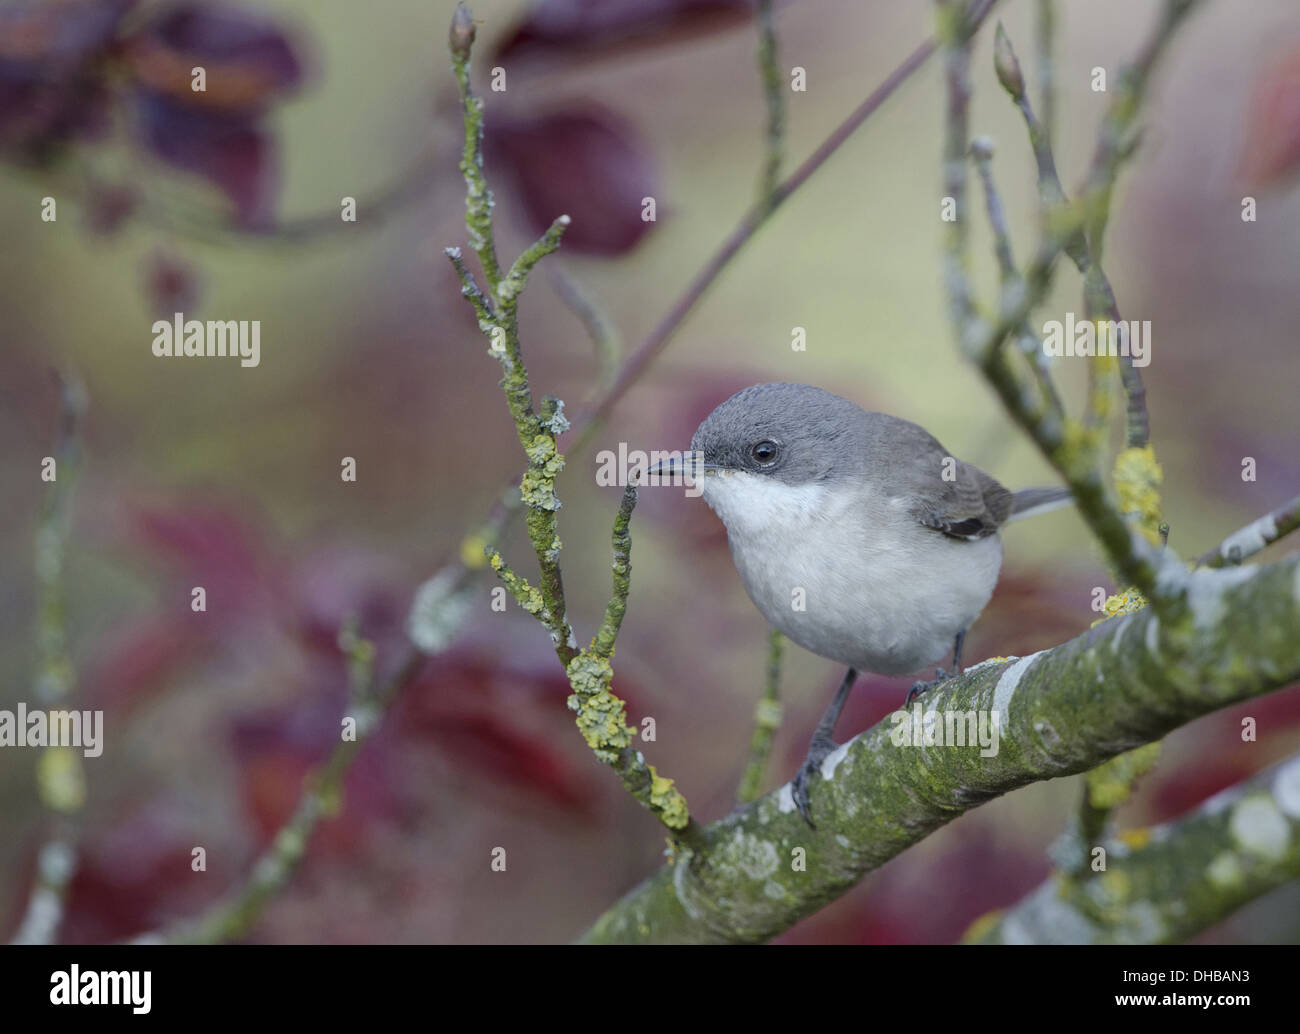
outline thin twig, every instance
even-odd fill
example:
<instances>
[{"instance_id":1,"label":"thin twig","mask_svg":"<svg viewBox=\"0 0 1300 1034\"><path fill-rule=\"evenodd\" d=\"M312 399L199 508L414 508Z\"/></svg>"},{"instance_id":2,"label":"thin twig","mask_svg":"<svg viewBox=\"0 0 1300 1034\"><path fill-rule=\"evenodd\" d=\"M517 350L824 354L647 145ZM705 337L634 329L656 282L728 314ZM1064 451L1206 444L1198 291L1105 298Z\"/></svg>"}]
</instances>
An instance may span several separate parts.
<instances>
[{"instance_id":1,"label":"thin twig","mask_svg":"<svg viewBox=\"0 0 1300 1034\"><path fill-rule=\"evenodd\" d=\"M756 19L759 37L758 62L763 88L767 114L765 142L765 158L760 179L758 207L765 211L774 207L783 156L786 115L783 77L777 62L777 46L773 14L773 0L757 0Z\"/></svg>"},{"instance_id":2,"label":"thin twig","mask_svg":"<svg viewBox=\"0 0 1300 1034\"><path fill-rule=\"evenodd\" d=\"M359 637L350 623L339 634L339 644L349 667L350 705L345 717L353 720L349 731L333 749L327 760L313 769L304 779L304 790L294 811L252 866L248 877L243 883L195 919L180 922L165 930L136 937L138 942L219 943L242 938L261 915L269 900L288 883L304 856L320 820L337 814L341 806L344 777L361 746L378 727L394 696L415 671L404 665L377 694L373 689L374 644Z\"/></svg>"},{"instance_id":3,"label":"thin twig","mask_svg":"<svg viewBox=\"0 0 1300 1034\"><path fill-rule=\"evenodd\" d=\"M76 690L76 672L68 644L66 617L65 553L72 519L73 502L82 462L82 435L87 402L86 387L75 374L54 372L60 394L59 423L53 457L53 481L47 486L40 510L34 551L37 599L36 645L37 655L33 694L43 706L67 708ZM73 745L43 747L37 762L37 782L40 798L49 815L53 827L38 853L36 878L12 943L45 944L56 941L64 916L68 888L77 869L80 817L86 794L83 754Z\"/></svg>"},{"instance_id":4,"label":"thin twig","mask_svg":"<svg viewBox=\"0 0 1300 1034\"><path fill-rule=\"evenodd\" d=\"M774 737L783 720L783 711L779 696L780 678L784 639L782 633L774 627L769 636L764 690L755 708L753 733L748 761L737 794L737 802L743 804L757 799L761 792Z\"/></svg>"},{"instance_id":5,"label":"thin twig","mask_svg":"<svg viewBox=\"0 0 1300 1034\"><path fill-rule=\"evenodd\" d=\"M1246 525L1226 538L1216 547L1199 558L1197 564L1204 567L1217 568L1236 565L1300 527L1300 495L1285 504Z\"/></svg>"},{"instance_id":6,"label":"thin twig","mask_svg":"<svg viewBox=\"0 0 1300 1034\"><path fill-rule=\"evenodd\" d=\"M685 801L671 779L660 776L635 747L636 730L626 724L626 703L612 692L612 658L630 590L630 518L638 496L634 483L627 487L613 528L613 591L601 625L588 647L580 650L568 620L559 559L561 547L557 529L555 479L565 464L555 441L569 426L560 400L547 397L537 412L520 342L517 306L530 274L540 260L555 251L570 220L563 215L501 275L495 249L490 195L482 165L483 105L470 91L469 71L474 29L467 7L460 3L453 18L450 42L453 63L464 101L466 147L461 164L467 187L466 222L471 244L482 264L495 308L485 319L487 304L456 249L447 249L467 295L480 317L480 328L490 341L488 351L501 363L504 373L501 383L528 467L518 487L531 542L539 565L540 579L536 587L512 569L492 545L485 547L487 559L519 604L546 627L572 690L567 704L576 712L576 724L597 758L615 770L626 790L667 827L677 843L689 846L697 834Z\"/></svg>"}]
</instances>

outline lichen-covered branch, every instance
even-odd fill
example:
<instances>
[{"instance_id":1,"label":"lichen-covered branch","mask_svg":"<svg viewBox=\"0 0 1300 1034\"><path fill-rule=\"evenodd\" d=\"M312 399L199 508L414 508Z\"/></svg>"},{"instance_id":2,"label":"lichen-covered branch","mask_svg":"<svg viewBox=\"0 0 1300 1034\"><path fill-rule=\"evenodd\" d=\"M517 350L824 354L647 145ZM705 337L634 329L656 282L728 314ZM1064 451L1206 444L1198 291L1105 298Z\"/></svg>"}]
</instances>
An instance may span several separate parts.
<instances>
[{"instance_id":1,"label":"lichen-covered branch","mask_svg":"<svg viewBox=\"0 0 1300 1034\"><path fill-rule=\"evenodd\" d=\"M350 703L345 719L351 719L326 761L305 776L304 790L294 811L254 863L246 880L196 919L181 921L168 929L136 938L139 943L216 943L235 940L245 935L262 913L269 900L287 884L304 856L320 819L336 815L341 807L344 777L361 745L377 727L396 693L412 674L405 666L377 693L373 691L374 644L358 636L355 627L349 623L340 631L339 642L349 669Z\"/></svg>"},{"instance_id":2,"label":"lichen-covered branch","mask_svg":"<svg viewBox=\"0 0 1300 1034\"><path fill-rule=\"evenodd\" d=\"M1300 757L1293 757L1214 797L1185 817L1154 828L1129 830L1105 844L1106 869L1085 880L1066 873L1055 874L1018 904L975 922L965 939L972 943L1031 944L1180 943L1283 883L1300 878Z\"/></svg>"},{"instance_id":3,"label":"lichen-covered branch","mask_svg":"<svg viewBox=\"0 0 1300 1034\"><path fill-rule=\"evenodd\" d=\"M614 768L628 792L651 811L683 845L691 843L695 832L685 800L671 780L658 774L635 747L637 731L626 724L626 703L612 692L612 659L630 588L630 518L638 496L635 485L628 485L613 527L613 591L602 622L589 647L580 650L567 617L559 557L561 546L555 517L560 505L554 483L565 462L557 447L557 437L570 428L560 400L547 397L536 411L520 343L517 306L530 274L539 261L556 250L570 218L563 215L502 274L493 244L492 203L482 164L483 103L470 90L469 71L474 32L468 10L460 3L453 19L450 38L453 64L464 102L465 150L461 166L467 185L467 225L471 246L479 256L488 285L486 292L479 288L457 249L446 249L462 283L462 291L478 313L480 328L489 340L489 353L501 363L504 374L501 383L528 466L518 486L530 538L540 568L540 583L536 586L514 571L490 543L484 553L518 603L546 627L571 687L568 705L576 714L576 724L598 760Z\"/></svg>"},{"instance_id":4,"label":"lichen-covered branch","mask_svg":"<svg viewBox=\"0 0 1300 1034\"><path fill-rule=\"evenodd\" d=\"M1037 166L1041 218L1045 220L1048 212L1068 202L1056 168L1049 127L1036 118L1012 44L999 23L995 45L995 69L1000 82L1016 104L1024 119ZM1084 279L1085 314L1091 319L1107 319L1119 324L1120 316L1111 286L1100 266L1099 256L1107 218L1092 218L1093 246L1082 227L1065 241L1064 249ZM1127 398L1127 447L1142 448L1149 442L1150 430L1142 375L1129 356L1120 356L1121 374ZM1131 118L1141 103L1139 91L1149 75L1149 67L1139 75L1126 74L1122 81L1131 90L1115 98L1106 116L1108 127L1118 120ZM1094 428L1104 421L1102 397L1108 399L1111 385L1110 368L1092 367L1086 421ZM1050 4L1044 3L1040 10L1040 68L1048 68L1044 92L1045 103L1049 103L1050 59L1044 60L1042 33L1050 33ZM1109 206L1110 189L1097 180L1095 206ZM1108 170L1112 177L1118 170L1118 162L1104 161L1093 170ZM1154 61L1160 50L1148 47L1140 60Z\"/></svg>"},{"instance_id":5,"label":"lichen-covered branch","mask_svg":"<svg viewBox=\"0 0 1300 1034\"><path fill-rule=\"evenodd\" d=\"M1000 347L1007 336L1016 332L1049 289L1052 265L1061 250L1073 251L1085 269L1085 316L1117 315L1110 289L1099 269L1099 243L1106 219L1097 217L1098 207L1107 205L1123 149L1107 143L1122 137L1134 118L1154 61L1164 48L1164 40L1149 42L1135 64L1123 76L1124 91L1108 111L1089 183L1079 204L1068 205L1060 188L1048 139L1033 118L1019 65L1004 32L995 43L995 72L1026 117L1039 168L1043 233L1037 254L1021 281L1003 277L1013 290L1004 290L999 320L991 330L975 308L966 268L968 263L964 205L965 165L953 160L967 151L968 63L971 33L955 0L940 3L940 33L949 70L943 169L945 193L957 199L956 218L949 228L944 267L957 343L978 361L1012 417L1028 433L1071 488L1077 507L1121 577L1159 607L1165 602L1155 598L1156 562L1147 542L1132 533L1124 520L1131 510L1127 500L1143 498L1138 527L1151 538L1158 521L1159 469L1146 445L1130 447L1118 472L1129 478L1120 488L1120 506L1112 503L1099 469L1116 359L1100 356L1091 363L1092 387L1084 420L1058 419L1048 402L1035 402L1033 393ZM1156 32L1168 36L1182 19L1166 14ZM1131 415L1143 428L1140 438L1146 442L1145 403L1140 416ZM1189 9L1196 0L1171 3L1172 8ZM1143 399L1136 388L1130 392L1131 407ZM1088 250L1080 250L1080 232L1085 232ZM1149 513L1153 496L1157 512L1153 519ZM988 168L981 170L991 184Z\"/></svg>"},{"instance_id":6,"label":"lichen-covered branch","mask_svg":"<svg viewBox=\"0 0 1300 1034\"><path fill-rule=\"evenodd\" d=\"M737 794L737 801L742 804L754 800L759 796L767 768L773 740L783 720L783 710L780 702L779 691L784 639L781 631L772 628L769 637L764 690L755 707L753 733L748 761Z\"/></svg>"},{"instance_id":7,"label":"lichen-covered branch","mask_svg":"<svg viewBox=\"0 0 1300 1034\"><path fill-rule=\"evenodd\" d=\"M1282 506L1259 518L1230 535L1219 546L1202 556L1198 561L1201 566L1216 568L1236 565L1300 527L1300 495Z\"/></svg>"},{"instance_id":8,"label":"lichen-covered branch","mask_svg":"<svg viewBox=\"0 0 1300 1034\"><path fill-rule=\"evenodd\" d=\"M68 708L76 687L76 672L68 644L66 617L65 556L77 481L82 463L82 431L87 405L85 385L72 373L55 373L61 397L54 455L53 480L45 484L34 549L37 603L35 638L37 656L33 692L40 705L49 708ZM80 815L87 795L83 753L73 745L44 747L37 757L37 783L40 799L50 816L51 830L38 853L36 875L24 913L12 940L17 944L46 944L55 941L63 920L67 891L77 867Z\"/></svg>"},{"instance_id":9,"label":"lichen-covered branch","mask_svg":"<svg viewBox=\"0 0 1300 1034\"><path fill-rule=\"evenodd\" d=\"M1092 851L1106 835L1113 812L1129 799L1138 779L1153 767L1161 754L1161 743L1151 743L1117 756L1086 773L1075 827L1067 837L1076 849L1070 852L1062 868L1085 879L1092 873Z\"/></svg>"},{"instance_id":10,"label":"lichen-covered branch","mask_svg":"<svg viewBox=\"0 0 1300 1034\"><path fill-rule=\"evenodd\" d=\"M481 330L489 340L488 352L503 366L501 383L518 438L530 464L520 484L528 534L540 567L539 591L554 649L566 667L576 653L576 644L568 622L559 559L561 544L557 530L555 480L565 464L555 439L570 427L560 400L547 398L537 412L520 346L517 307L529 275L539 260L557 249L570 217L561 214L543 236L521 254L503 275L495 248L492 220L493 199L484 173L482 149L484 104L470 89L470 68L475 29L468 9L461 2L454 13L450 33L450 52L463 103L466 142L460 166L466 182L466 227L471 246L480 261L488 286L486 293L475 282L458 249L446 251L462 283L462 292L474 306Z\"/></svg>"},{"instance_id":11,"label":"lichen-covered branch","mask_svg":"<svg viewBox=\"0 0 1300 1034\"><path fill-rule=\"evenodd\" d=\"M930 690L923 705L939 713L996 712L1001 716L997 753L982 757L982 747L911 745L915 740L914 711L888 718L828 756L811 788L820 817L816 831L807 827L793 805L789 784L701 830L700 845L632 891L596 922L585 938L594 942L633 941L764 942L852 887L861 878L941 826L983 802L1030 783L1086 771L1121 753L1152 741L1203 715L1300 680L1300 556L1268 566L1188 573L1186 607L1171 621L1148 608L1101 623L1065 644L1013 661L986 662Z\"/></svg>"},{"instance_id":12,"label":"lichen-covered branch","mask_svg":"<svg viewBox=\"0 0 1300 1034\"><path fill-rule=\"evenodd\" d=\"M1015 262L1003 204L992 173L993 145L987 137L976 137L971 144L971 153L982 183L988 219L994 236L996 254L999 266L1004 296L1023 296L1025 289L1024 281ZM1042 396L1041 404L1044 419L1064 420L1064 408L1052 378L1050 364L1039 337L1031 328L1026 317L1017 329L1017 343L1036 379Z\"/></svg>"}]
</instances>

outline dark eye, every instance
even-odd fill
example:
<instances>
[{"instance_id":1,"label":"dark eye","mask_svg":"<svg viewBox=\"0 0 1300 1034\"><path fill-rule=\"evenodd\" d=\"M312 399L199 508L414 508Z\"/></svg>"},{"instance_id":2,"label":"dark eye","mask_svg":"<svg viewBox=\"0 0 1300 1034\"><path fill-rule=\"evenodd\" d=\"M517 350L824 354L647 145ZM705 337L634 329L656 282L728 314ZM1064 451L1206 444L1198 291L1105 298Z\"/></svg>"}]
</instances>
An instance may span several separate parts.
<instances>
[{"instance_id":1,"label":"dark eye","mask_svg":"<svg viewBox=\"0 0 1300 1034\"><path fill-rule=\"evenodd\" d=\"M774 462L779 454L779 446L771 440L764 440L752 445L750 452L751 456L755 462L764 465Z\"/></svg>"}]
</instances>

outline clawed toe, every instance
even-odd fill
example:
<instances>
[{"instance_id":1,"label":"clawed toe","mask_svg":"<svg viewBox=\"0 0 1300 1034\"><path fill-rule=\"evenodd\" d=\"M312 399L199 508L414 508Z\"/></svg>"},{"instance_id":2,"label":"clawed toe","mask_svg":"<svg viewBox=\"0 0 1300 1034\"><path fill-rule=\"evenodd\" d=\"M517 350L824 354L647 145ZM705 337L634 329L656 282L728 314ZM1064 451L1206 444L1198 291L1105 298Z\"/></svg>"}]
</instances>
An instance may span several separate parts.
<instances>
[{"instance_id":1,"label":"clawed toe","mask_svg":"<svg viewBox=\"0 0 1300 1034\"><path fill-rule=\"evenodd\" d=\"M827 740L814 740L810 745L808 753L800 769L792 783L792 798L798 811L811 829L816 828L811 816L811 808L808 790L809 782L814 773L820 774L821 761L837 748L837 744Z\"/></svg>"}]
</instances>

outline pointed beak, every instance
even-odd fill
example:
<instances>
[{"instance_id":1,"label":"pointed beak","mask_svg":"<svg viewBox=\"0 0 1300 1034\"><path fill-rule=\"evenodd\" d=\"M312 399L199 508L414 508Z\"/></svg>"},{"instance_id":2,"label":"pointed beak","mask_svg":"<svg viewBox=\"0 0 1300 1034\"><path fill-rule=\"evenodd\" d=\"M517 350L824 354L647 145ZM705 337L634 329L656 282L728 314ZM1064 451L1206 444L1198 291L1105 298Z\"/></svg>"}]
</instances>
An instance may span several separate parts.
<instances>
[{"instance_id":1,"label":"pointed beak","mask_svg":"<svg viewBox=\"0 0 1300 1034\"><path fill-rule=\"evenodd\" d=\"M700 455L688 451L679 456L669 456L647 468L645 472L646 477L655 476L660 477L660 483L665 483L665 479L680 476L684 478L699 479L705 471L721 469L719 465L705 462Z\"/></svg>"}]
</instances>

